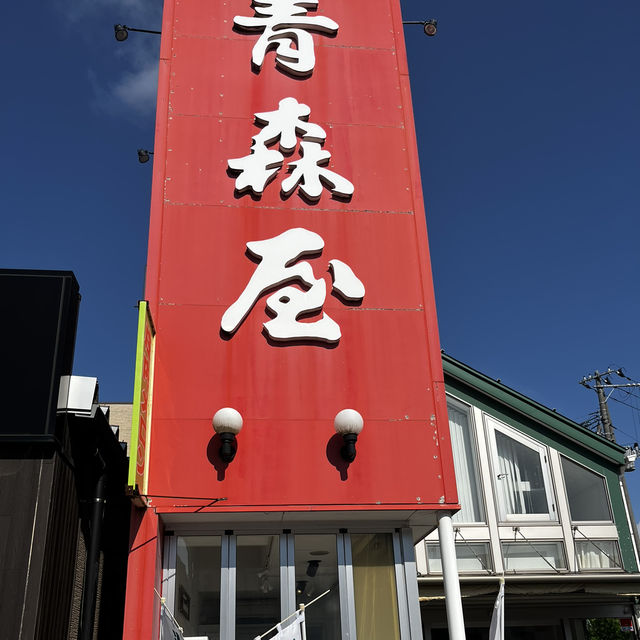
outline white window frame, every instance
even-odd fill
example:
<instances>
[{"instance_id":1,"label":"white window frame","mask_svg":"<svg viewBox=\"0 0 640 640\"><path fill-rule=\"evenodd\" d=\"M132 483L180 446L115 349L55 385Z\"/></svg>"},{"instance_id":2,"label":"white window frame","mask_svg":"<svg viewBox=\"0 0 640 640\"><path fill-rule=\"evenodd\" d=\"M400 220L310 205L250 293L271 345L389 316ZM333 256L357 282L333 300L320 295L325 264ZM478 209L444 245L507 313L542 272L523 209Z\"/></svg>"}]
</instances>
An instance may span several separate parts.
<instances>
[{"instance_id":1,"label":"white window frame","mask_svg":"<svg viewBox=\"0 0 640 640\"><path fill-rule=\"evenodd\" d=\"M622 555L618 538L604 538L600 539L594 538L575 537L574 540L574 549L576 568L580 573L599 573L624 572ZM578 549L579 544L591 544L597 547L601 543L613 543L617 556L614 561L614 566L610 567L596 567L592 568L580 566L579 554Z\"/></svg>"},{"instance_id":2,"label":"white window frame","mask_svg":"<svg viewBox=\"0 0 640 640\"><path fill-rule=\"evenodd\" d=\"M469 432L472 451L473 465L476 478L477 488L477 495L481 512L482 519L475 521L467 521L459 520L454 517L453 522L455 527L486 525L488 521L488 506L485 497L485 488L481 471L481 464L474 407L448 394L447 393L446 403L466 415Z\"/></svg>"},{"instance_id":3,"label":"white window frame","mask_svg":"<svg viewBox=\"0 0 640 640\"><path fill-rule=\"evenodd\" d=\"M510 523L519 522L523 523L542 522L558 522L558 517L548 447L501 422L487 414L484 414L485 424L488 439L493 485L498 517L500 522ZM498 476L500 475L495 431L499 432L534 451L538 454L542 471L547 505L547 514L512 514L506 513L506 508L503 502Z\"/></svg>"},{"instance_id":4,"label":"white window frame","mask_svg":"<svg viewBox=\"0 0 640 640\"><path fill-rule=\"evenodd\" d=\"M479 540L467 540L463 541L455 538L455 548L461 548L466 546L465 541L469 545L486 545L488 565L486 569L482 568L469 570L461 569L458 564L458 573L466 575L495 575L495 570L493 566L493 556L491 546L491 542L489 539ZM443 575L442 570L438 571L432 570L430 564L430 559L428 546L439 547L438 539L424 542L425 552L425 559L428 575L439 576Z\"/></svg>"},{"instance_id":5,"label":"white window frame","mask_svg":"<svg viewBox=\"0 0 640 640\"><path fill-rule=\"evenodd\" d=\"M613 507L609 490L607 479L604 475L594 470L565 454L559 453L560 463L560 468L562 475L564 490L564 495L567 505L569 517L572 524L579 525L606 526L614 523ZM604 484L607 503L610 518L607 520L577 520L573 518L571 511L571 504L569 500L567 484L564 472L563 462L563 458L592 473L601 478Z\"/></svg>"},{"instance_id":6,"label":"white window frame","mask_svg":"<svg viewBox=\"0 0 640 640\"><path fill-rule=\"evenodd\" d=\"M500 540L500 546L504 570L505 574L510 574L565 573L569 573L569 560L566 545L564 539L553 538L555 539L536 538L531 540L515 539L504 539ZM505 544L515 545L531 550L532 556L537 555L531 547L537 545L549 545L554 544L559 545L560 555L564 562L565 567L551 567L551 566L536 568L507 569L507 559L505 558L504 547Z\"/></svg>"}]
</instances>

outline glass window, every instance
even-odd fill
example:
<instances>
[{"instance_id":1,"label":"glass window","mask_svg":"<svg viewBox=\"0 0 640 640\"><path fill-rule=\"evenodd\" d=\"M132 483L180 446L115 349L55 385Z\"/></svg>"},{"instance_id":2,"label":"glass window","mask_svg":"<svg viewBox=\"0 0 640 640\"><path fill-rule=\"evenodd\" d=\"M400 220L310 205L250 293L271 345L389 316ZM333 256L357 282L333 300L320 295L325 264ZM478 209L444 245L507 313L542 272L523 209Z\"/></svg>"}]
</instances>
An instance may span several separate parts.
<instances>
[{"instance_id":1,"label":"glass window","mask_svg":"<svg viewBox=\"0 0 640 640\"><path fill-rule=\"evenodd\" d=\"M455 548L456 552L457 566L459 572L490 572L492 567L489 544L485 542L478 543L474 542L465 544L457 542ZM428 569L429 573L442 573L442 562L439 543L426 543L427 551Z\"/></svg>"},{"instance_id":2,"label":"glass window","mask_svg":"<svg viewBox=\"0 0 640 640\"><path fill-rule=\"evenodd\" d=\"M525 436L509 429L499 426L493 421L488 421L491 431L498 502L501 520L543 520L556 519L555 508L553 504L546 448Z\"/></svg>"},{"instance_id":3,"label":"glass window","mask_svg":"<svg viewBox=\"0 0 640 640\"><path fill-rule=\"evenodd\" d=\"M263 535L249 536L239 535L236 539L236 640L252 640L280 621L280 584L279 535Z\"/></svg>"},{"instance_id":4,"label":"glass window","mask_svg":"<svg viewBox=\"0 0 640 640\"><path fill-rule=\"evenodd\" d=\"M351 539L357 637L368 640L400 640L394 557L392 535L385 533L375 534L352 534Z\"/></svg>"},{"instance_id":5,"label":"glass window","mask_svg":"<svg viewBox=\"0 0 640 640\"><path fill-rule=\"evenodd\" d=\"M184 631L184 636L207 636L212 640L220 640L220 592L221 570L221 536L178 536L176 545L176 570L174 616Z\"/></svg>"},{"instance_id":6,"label":"glass window","mask_svg":"<svg viewBox=\"0 0 640 640\"><path fill-rule=\"evenodd\" d=\"M584 467L565 457L561 457L562 467L572 521L611 521L611 513L609 505L609 500L604 477Z\"/></svg>"},{"instance_id":7,"label":"glass window","mask_svg":"<svg viewBox=\"0 0 640 640\"><path fill-rule=\"evenodd\" d=\"M620 553L617 542L613 540L575 540L575 547L579 570L617 569L621 569Z\"/></svg>"},{"instance_id":8,"label":"glass window","mask_svg":"<svg viewBox=\"0 0 640 640\"><path fill-rule=\"evenodd\" d=\"M537 570L548 571L552 571L555 569L566 569L566 564L562 542L503 542L502 547L505 571Z\"/></svg>"},{"instance_id":9,"label":"glass window","mask_svg":"<svg viewBox=\"0 0 640 640\"><path fill-rule=\"evenodd\" d=\"M485 517L480 496L475 450L473 437L471 432L468 412L449 402L448 407L449 424L452 444L457 490L461 509L452 519L456 522L483 522Z\"/></svg>"},{"instance_id":10,"label":"glass window","mask_svg":"<svg viewBox=\"0 0 640 640\"><path fill-rule=\"evenodd\" d=\"M331 534L295 535L295 572L296 606L308 603L329 589L329 593L317 601L305 611L307 640L333 640L341 637L340 613L340 595L339 591L336 536Z\"/></svg>"}]
</instances>

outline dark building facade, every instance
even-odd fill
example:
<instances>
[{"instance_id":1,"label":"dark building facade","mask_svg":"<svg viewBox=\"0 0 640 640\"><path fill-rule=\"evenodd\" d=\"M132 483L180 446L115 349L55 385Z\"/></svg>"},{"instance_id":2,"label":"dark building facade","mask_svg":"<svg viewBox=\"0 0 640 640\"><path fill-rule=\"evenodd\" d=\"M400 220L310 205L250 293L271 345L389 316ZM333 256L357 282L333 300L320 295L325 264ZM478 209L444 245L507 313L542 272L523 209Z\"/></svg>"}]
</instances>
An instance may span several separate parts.
<instances>
[{"instance_id":1,"label":"dark building facade","mask_svg":"<svg viewBox=\"0 0 640 640\"><path fill-rule=\"evenodd\" d=\"M74 342L80 297L78 283L71 272L53 271L0 270L0 325L2 329L2 378L0 382L5 410L0 425L0 636L4 640L114 638L121 633L128 534L129 503L124 490L126 483L126 455L108 421L108 414L97 404L97 379L72 377Z\"/></svg>"}]
</instances>

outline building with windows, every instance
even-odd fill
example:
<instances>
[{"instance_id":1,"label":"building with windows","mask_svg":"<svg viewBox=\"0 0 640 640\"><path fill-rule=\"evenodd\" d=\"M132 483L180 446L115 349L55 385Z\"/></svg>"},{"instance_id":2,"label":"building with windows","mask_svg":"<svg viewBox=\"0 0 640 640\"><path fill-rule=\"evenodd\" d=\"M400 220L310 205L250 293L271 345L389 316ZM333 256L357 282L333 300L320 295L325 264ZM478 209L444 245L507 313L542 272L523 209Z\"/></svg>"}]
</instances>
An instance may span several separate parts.
<instances>
[{"instance_id":1,"label":"building with windows","mask_svg":"<svg viewBox=\"0 0 640 640\"><path fill-rule=\"evenodd\" d=\"M623 448L443 353L448 414L461 510L453 518L467 639L486 640L496 594L503 576L506 584L505 614L506 638L569 640L584 638L584 620L591 618L633 618L635 626L640 586L638 551L631 510L620 482L625 463ZM390 531L373 534L347 533L315 519L298 532L279 535L267 533L268 525L248 522L232 534L220 527L219 535L196 535L209 526L192 515L172 516L180 528L166 531L168 543L165 552L165 592L181 625L194 634L219 629L220 581L211 587L211 576L228 570L230 544L237 560L235 570L235 617L246 636L259 631L261 619L277 619L283 581L291 583L291 597L298 603L337 585L350 563L358 597L352 601L355 611L379 625L397 620L397 609L378 609L379 619L366 613L386 591L395 590L395 578L389 568L395 555L408 554L409 540ZM442 580L442 563L437 531L435 527L415 548L416 565L422 626L425 639L445 640L448 636ZM309 622L333 620L335 637L339 637L340 601L338 590L309 612ZM379 574L366 590L361 564L374 546L389 562L377 564ZM128 404L112 407L126 416ZM207 565L206 575L195 569Z\"/></svg>"},{"instance_id":2,"label":"building with windows","mask_svg":"<svg viewBox=\"0 0 640 640\"><path fill-rule=\"evenodd\" d=\"M126 494L127 455L109 424L109 412L99 406L97 378L72 375L76 330L80 300L79 284L71 271L0 269L0 328L3 339L0 384L4 413L0 428L0 637L9 640L81 640L115 638L122 632L130 502Z\"/></svg>"},{"instance_id":3,"label":"building with windows","mask_svg":"<svg viewBox=\"0 0 640 640\"><path fill-rule=\"evenodd\" d=\"M624 449L449 356L442 355L460 510L453 518L467 638L487 638L492 609L501 577L505 580L505 623L508 638L582 639L585 618L632 618L637 611L640 583L637 540L631 507L626 498L621 476L625 469ZM447 637L441 582L442 566L436 531L416 547L422 617L426 639L438 640Z\"/></svg>"}]
</instances>

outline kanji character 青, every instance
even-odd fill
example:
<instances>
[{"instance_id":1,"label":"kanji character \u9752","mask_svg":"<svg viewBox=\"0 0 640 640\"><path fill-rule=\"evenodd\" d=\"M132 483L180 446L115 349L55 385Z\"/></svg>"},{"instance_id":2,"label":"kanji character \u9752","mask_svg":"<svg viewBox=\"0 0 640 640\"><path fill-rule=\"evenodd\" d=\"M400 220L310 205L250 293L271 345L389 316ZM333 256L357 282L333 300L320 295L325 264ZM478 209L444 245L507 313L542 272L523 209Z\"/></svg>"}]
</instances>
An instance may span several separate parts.
<instances>
[{"instance_id":1,"label":"kanji character \u9752","mask_svg":"<svg viewBox=\"0 0 640 640\"><path fill-rule=\"evenodd\" d=\"M261 69L267 50L275 47L276 66L295 75L305 76L312 72L315 64L315 56L313 39L310 31L333 36L337 31L340 25L325 16L307 16L307 9L317 9L318 0L254 0L253 7L256 15L252 17L234 16L234 23L237 27L250 31L263 31L252 50L252 64Z\"/></svg>"}]
</instances>

